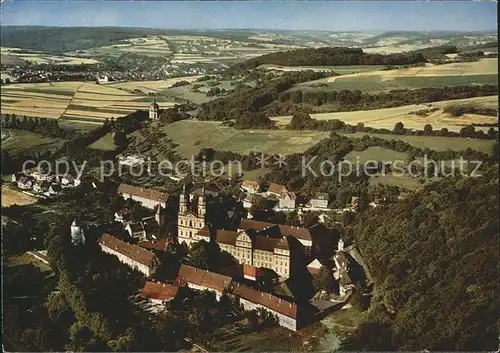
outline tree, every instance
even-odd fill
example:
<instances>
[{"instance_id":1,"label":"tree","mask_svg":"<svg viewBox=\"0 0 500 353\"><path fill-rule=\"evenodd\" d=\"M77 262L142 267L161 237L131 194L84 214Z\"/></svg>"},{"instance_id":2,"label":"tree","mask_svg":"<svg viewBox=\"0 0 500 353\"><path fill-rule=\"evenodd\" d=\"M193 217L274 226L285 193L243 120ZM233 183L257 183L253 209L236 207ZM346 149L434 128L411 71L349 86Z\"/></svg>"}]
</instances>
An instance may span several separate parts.
<instances>
[{"instance_id":1,"label":"tree","mask_svg":"<svg viewBox=\"0 0 500 353\"><path fill-rule=\"evenodd\" d=\"M338 283L333 277L332 271L325 266L322 266L317 273L313 275L313 285L316 290L322 290L328 293L332 293L337 294L339 293L339 288Z\"/></svg>"},{"instance_id":2,"label":"tree","mask_svg":"<svg viewBox=\"0 0 500 353\"><path fill-rule=\"evenodd\" d=\"M126 147L128 143L128 139L127 136L124 131L120 130L114 132L114 136L113 138L114 144L118 147Z\"/></svg>"},{"instance_id":3,"label":"tree","mask_svg":"<svg viewBox=\"0 0 500 353\"><path fill-rule=\"evenodd\" d=\"M251 330L255 330L259 322L259 316L257 311L256 310L252 310L245 313L247 314L245 315Z\"/></svg>"},{"instance_id":4,"label":"tree","mask_svg":"<svg viewBox=\"0 0 500 353\"><path fill-rule=\"evenodd\" d=\"M297 103L295 104L302 103L303 96L301 91L292 91L291 94L291 99L292 103Z\"/></svg>"},{"instance_id":5,"label":"tree","mask_svg":"<svg viewBox=\"0 0 500 353\"><path fill-rule=\"evenodd\" d=\"M404 124L401 122L397 122L395 125L394 129L394 133L399 134L404 134L405 132Z\"/></svg>"},{"instance_id":6,"label":"tree","mask_svg":"<svg viewBox=\"0 0 500 353\"><path fill-rule=\"evenodd\" d=\"M353 289L352 294L350 298L350 303L352 307L361 312L367 310L369 306L369 298L363 294L363 289L359 287L359 285Z\"/></svg>"},{"instance_id":7,"label":"tree","mask_svg":"<svg viewBox=\"0 0 500 353\"><path fill-rule=\"evenodd\" d=\"M342 214L342 224L343 226L347 226L351 224L354 220L355 218L353 213L349 211L344 211Z\"/></svg>"},{"instance_id":8,"label":"tree","mask_svg":"<svg viewBox=\"0 0 500 353\"><path fill-rule=\"evenodd\" d=\"M430 124L426 124L424 127L424 134L427 135L432 135L433 131L432 125Z\"/></svg>"}]
</instances>

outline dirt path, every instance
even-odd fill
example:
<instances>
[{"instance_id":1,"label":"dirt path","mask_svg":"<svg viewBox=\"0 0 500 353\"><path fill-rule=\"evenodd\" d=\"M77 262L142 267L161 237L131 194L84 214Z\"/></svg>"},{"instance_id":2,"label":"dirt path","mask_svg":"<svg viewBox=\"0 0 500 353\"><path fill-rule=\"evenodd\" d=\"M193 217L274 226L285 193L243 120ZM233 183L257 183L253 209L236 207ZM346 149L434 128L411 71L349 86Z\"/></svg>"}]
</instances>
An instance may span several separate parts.
<instances>
[{"instance_id":1,"label":"dirt path","mask_svg":"<svg viewBox=\"0 0 500 353\"><path fill-rule=\"evenodd\" d=\"M74 98L78 91L84 86L85 82L83 82L75 91L71 97L71 98L68 103L66 107L62 113L59 117L58 119L61 119L65 114L71 105Z\"/></svg>"}]
</instances>

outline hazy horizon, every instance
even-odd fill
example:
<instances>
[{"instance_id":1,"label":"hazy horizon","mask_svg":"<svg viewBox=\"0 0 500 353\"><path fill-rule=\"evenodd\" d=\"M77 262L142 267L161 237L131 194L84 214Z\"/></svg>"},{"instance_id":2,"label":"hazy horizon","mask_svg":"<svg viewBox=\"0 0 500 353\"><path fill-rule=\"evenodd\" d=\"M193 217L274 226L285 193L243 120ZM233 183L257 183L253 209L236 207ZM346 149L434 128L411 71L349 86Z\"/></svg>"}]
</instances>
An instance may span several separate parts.
<instances>
[{"instance_id":1,"label":"hazy horizon","mask_svg":"<svg viewBox=\"0 0 500 353\"><path fill-rule=\"evenodd\" d=\"M44 2L18 1L5 1L0 5L2 26L90 27L121 27L190 30L262 30L285 31L370 32L414 31L425 32L445 31L450 32L496 32L497 24L497 2L470 2L466 1L450 2L427 1L423 2L405 1L376 2L322 1L293 1L289 2L277 1L264 2L256 1L141 1L78 1L66 2L60 1Z\"/></svg>"}]
</instances>

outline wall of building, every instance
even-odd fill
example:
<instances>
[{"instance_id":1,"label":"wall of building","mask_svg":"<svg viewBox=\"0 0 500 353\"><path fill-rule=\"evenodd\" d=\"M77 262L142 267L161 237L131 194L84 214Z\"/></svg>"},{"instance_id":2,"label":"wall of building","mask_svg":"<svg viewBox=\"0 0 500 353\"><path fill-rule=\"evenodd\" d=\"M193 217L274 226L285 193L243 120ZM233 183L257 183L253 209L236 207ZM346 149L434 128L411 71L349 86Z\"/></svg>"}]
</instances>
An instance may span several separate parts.
<instances>
[{"instance_id":1,"label":"wall of building","mask_svg":"<svg viewBox=\"0 0 500 353\"><path fill-rule=\"evenodd\" d=\"M122 195L124 199L131 198L136 201L141 203L143 206L148 208L153 209L159 204L164 208L166 207L166 203L164 202L157 201L137 196L124 193L122 193Z\"/></svg>"},{"instance_id":2,"label":"wall of building","mask_svg":"<svg viewBox=\"0 0 500 353\"><path fill-rule=\"evenodd\" d=\"M112 249L102 244L100 244L101 249L102 251L115 256L123 263L127 264L130 267L137 270L142 273L146 276L148 277L152 274L153 270L147 266L144 265L139 263Z\"/></svg>"},{"instance_id":3,"label":"wall of building","mask_svg":"<svg viewBox=\"0 0 500 353\"><path fill-rule=\"evenodd\" d=\"M243 298L240 298L240 303L244 309L249 311L252 310L256 310L260 308L266 310L272 314L277 316L279 325L293 331L297 331L297 323L296 319L286 316L271 309L259 304L257 304Z\"/></svg>"},{"instance_id":4,"label":"wall of building","mask_svg":"<svg viewBox=\"0 0 500 353\"><path fill-rule=\"evenodd\" d=\"M315 199L311 200L311 206L317 208L327 208L328 206L328 200L324 200Z\"/></svg>"}]
</instances>

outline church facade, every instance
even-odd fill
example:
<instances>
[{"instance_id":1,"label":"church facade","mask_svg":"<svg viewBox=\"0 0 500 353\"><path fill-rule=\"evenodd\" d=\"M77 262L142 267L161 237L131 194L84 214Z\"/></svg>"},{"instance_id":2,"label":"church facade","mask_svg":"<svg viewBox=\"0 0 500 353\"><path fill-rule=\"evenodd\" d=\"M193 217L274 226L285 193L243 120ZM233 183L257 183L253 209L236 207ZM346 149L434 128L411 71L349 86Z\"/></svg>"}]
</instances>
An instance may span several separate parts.
<instances>
[{"instance_id":1,"label":"church facade","mask_svg":"<svg viewBox=\"0 0 500 353\"><path fill-rule=\"evenodd\" d=\"M239 263L256 269L261 268L271 269L282 278L286 278L290 276L292 254L298 250L307 255L311 253L312 239L309 229L245 219L242 220L236 230L215 229L210 232L208 226L206 216L206 197L204 187L198 199L197 207L191 208L190 201L195 196L186 194L185 186L179 198L178 227L178 243L185 243L190 247L195 243L201 240L216 242L222 250L229 252Z\"/></svg>"},{"instance_id":2,"label":"church facade","mask_svg":"<svg viewBox=\"0 0 500 353\"><path fill-rule=\"evenodd\" d=\"M198 199L198 204L196 212L189 211L189 197L185 191L185 186L183 190L180 196L179 201L178 226L178 242L180 243L184 242L189 246L196 242L205 238L200 238L199 231L205 229L206 229L206 199L204 189ZM208 240L204 239L208 241L211 239L208 236ZM208 235L208 230L205 231Z\"/></svg>"}]
</instances>

